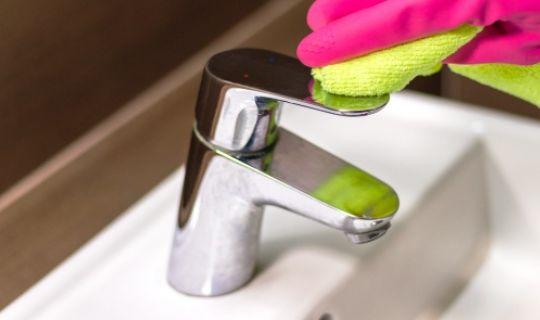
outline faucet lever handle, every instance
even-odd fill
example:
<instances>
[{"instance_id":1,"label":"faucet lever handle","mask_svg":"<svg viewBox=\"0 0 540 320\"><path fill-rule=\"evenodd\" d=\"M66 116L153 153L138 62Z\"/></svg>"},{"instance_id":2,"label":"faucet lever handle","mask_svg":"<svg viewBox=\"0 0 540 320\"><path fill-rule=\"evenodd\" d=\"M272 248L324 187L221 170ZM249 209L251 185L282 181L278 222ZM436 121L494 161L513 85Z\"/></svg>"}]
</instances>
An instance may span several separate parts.
<instances>
[{"instance_id":1,"label":"faucet lever handle","mask_svg":"<svg viewBox=\"0 0 540 320\"><path fill-rule=\"evenodd\" d=\"M311 97L310 88L313 81L309 67L303 65L295 58L262 49L235 49L217 54L210 59L204 70L196 111L197 129L201 136L216 147L235 152L249 152L260 151L273 143L277 136L277 129L280 109L283 104L292 104L314 110L341 116L365 116L380 110L384 105L375 106L371 109L356 110L331 108L316 102Z\"/></svg>"}]
</instances>

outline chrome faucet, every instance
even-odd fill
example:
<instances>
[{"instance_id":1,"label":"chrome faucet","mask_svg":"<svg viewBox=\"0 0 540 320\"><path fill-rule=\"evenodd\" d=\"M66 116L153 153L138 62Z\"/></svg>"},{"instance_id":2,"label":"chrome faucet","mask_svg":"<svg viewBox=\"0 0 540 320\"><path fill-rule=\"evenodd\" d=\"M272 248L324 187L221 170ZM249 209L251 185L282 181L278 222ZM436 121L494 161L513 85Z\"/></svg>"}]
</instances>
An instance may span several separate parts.
<instances>
[{"instance_id":1,"label":"chrome faucet","mask_svg":"<svg viewBox=\"0 0 540 320\"><path fill-rule=\"evenodd\" d=\"M309 92L310 70L294 58L264 50L252 49L237 49L215 55L209 61L204 70L196 108L196 117L186 169L177 226L175 232L168 273L168 281L177 291L198 296L214 296L228 293L243 286L253 275L256 260L263 209L266 205L281 207L344 232L352 243L365 243L378 238L388 230L391 219L398 207L398 198L393 189L381 181L278 126L281 108L291 105L342 116L364 116L380 110L384 104L365 110L342 110L326 107L313 101Z\"/></svg>"}]
</instances>

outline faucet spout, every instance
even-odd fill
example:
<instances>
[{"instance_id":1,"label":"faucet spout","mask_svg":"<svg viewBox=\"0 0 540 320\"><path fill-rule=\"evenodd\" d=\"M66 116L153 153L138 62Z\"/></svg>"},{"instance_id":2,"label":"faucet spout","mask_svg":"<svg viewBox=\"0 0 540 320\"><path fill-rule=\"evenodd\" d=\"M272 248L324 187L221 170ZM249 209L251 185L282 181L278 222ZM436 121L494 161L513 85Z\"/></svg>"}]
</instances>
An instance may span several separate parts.
<instances>
[{"instance_id":1,"label":"faucet spout","mask_svg":"<svg viewBox=\"0 0 540 320\"><path fill-rule=\"evenodd\" d=\"M309 69L295 59L263 50L242 49L219 54L211 59L205 69L197 104L196 117L186 169L177 226L175 232L168 273L169 283L180 292L193 295L214 296L230 292L242 286L251 278L255 265L264 206L277 206L321 223L345 233L352 243L363 243L371 241L385 234L399 205L397 194L390 186L369 174L278 126L281 108L289 104L342 116L363 116L378 110L384 106L377 106L370 110L357 111L332 109L318 104L309 99L308 83L310 78Z\"/></svg>"},{"instance_id":2,"label":"faucet spout","mask_svg":"<svg viewBox=\"0 0 540 320\"><path fill-rule=\"evenodd\" d=\"M398 208L399 202L397 195L393 189L385 183L339 158L302 139L285 129L279 128L279 139L269 155L272 161L265 171L260 171L262 178L251 180L257 185L257 189L262 191L254 200L257 204L278 206L324 224L348 234L365 235L364 237L356 237L357 242L368 242L373 238L367 234L380 233L388 228L389 222Z\"/></svg>"}]
</instances>

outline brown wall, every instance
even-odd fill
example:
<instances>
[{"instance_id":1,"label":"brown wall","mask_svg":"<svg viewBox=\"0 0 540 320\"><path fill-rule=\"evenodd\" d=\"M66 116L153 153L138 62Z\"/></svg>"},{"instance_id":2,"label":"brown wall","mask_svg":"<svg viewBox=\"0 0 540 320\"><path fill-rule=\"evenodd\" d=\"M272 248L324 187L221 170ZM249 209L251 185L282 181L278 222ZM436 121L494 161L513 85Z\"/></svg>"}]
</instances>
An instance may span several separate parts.
<instances>
[{"instance_id":1,"label":"brown wall","mask_svg":"<svg viewBox=\"0 0 540 320\"><path fill-rule=\"evenodd\" d=\"M198 0L95 0L91 1L77 0L9 0L0 2L0 139L0 193L46 160L55 153L100 121L108 116L143 89L148 86L259 5L266 0L236 0L220 1Z\"/></svg>"}]
</instances>

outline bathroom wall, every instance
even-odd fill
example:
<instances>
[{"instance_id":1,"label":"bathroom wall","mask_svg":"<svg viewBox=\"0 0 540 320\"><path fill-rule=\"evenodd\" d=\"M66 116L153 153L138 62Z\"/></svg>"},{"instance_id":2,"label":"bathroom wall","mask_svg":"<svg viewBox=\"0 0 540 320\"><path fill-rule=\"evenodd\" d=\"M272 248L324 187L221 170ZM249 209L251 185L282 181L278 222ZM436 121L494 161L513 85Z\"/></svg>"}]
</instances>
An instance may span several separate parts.
<instances>
[{"instance_id":1,"label":"bathroom wall","mask_svg":"<svg viewBox=\"0 0 540 320\"><path fill-rule=\"evenodd\" d=\"M244 16L266 1L264 0L193 1L185 0L95 0L91 1L75 0L56 0L42 1L9 0L0 2L0 105L0 193L96 124L110 115L135 96Z\"/></svg>"}]
</instances>

